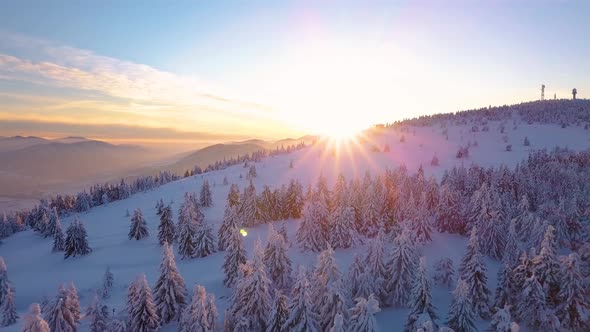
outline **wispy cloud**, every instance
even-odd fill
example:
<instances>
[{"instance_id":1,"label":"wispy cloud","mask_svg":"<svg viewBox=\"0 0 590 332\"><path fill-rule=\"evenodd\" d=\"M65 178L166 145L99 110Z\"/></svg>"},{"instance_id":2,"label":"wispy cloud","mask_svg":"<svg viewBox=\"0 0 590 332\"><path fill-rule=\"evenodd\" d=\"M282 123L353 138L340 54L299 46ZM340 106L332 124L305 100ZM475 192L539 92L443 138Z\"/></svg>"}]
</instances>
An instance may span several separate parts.
<instances>
[{"instance_id":1,"label":"wispy cloud","mask_svg":"<svg viewBox=\"0 0 590 332\"><path fill-rule=\"evenodd\" d=\"M66 102L49 104L41 104L34 108L46 118L63 113L64 109L76 110L87 113L79 116L99 117L103 119L114 113L125 113L135 115L138 123L154 125L154 119L166 118L165 125L177 128L197 127L197 130L206 130L205 126L214 125L230 130L235 129L244 130L240 126L252 119L272 121L272 110L259 103L241 100L230 93L196 78L182 76L145 65L96 54L91 51L57 44L47 41L20 35L0 33L0 37L5 43L0 48L0 80L23 82L34 85L93 92L99 96L93 100L70 100ZM8 110L0 104L0 112L4 109L4 118L9 115ZM121 118L112 117L112 122L120 122ZM25 98L21 95L14 98ZM96 113L105 113L100 116Z\"/></svg>"}]
</instances>

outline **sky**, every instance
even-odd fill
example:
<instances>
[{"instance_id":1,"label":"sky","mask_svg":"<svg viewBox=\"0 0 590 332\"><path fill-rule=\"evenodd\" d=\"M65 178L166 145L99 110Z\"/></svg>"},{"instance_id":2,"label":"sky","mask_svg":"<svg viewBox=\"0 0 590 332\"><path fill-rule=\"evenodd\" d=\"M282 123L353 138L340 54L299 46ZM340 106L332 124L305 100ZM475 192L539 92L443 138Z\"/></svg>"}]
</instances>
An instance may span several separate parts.
<instances>
[{"instance_id":1,"label":"sky","mask_svg":"<svg viewBox=\"0 0 590 332\"><path fill-rule=\"evenodd\" d=\"M252 138L275 139L312 134L345 135L368 126L422 115L539 99L541 83L547 85L546 96L569 99L575 86L581 99L590 95L590 46L588 42L590 2L586 1L178 1L20 1L0 0L0 136L31 135L47 137L84 136L118 143L201 144Z\"/></svg>"}]
</instances>

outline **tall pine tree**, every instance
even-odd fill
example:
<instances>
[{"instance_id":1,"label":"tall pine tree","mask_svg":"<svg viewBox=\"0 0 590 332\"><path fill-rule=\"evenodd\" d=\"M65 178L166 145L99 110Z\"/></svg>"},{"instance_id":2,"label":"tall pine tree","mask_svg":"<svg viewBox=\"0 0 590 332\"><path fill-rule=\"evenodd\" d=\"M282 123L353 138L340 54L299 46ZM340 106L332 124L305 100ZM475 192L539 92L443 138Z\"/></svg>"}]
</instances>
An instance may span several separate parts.
<instances>
[{"instance_id":1,"label":"tall pine tree","mask_svg":"<svg viewBox=\"0 0 590 332\"><path fill-rule=\"evenodd\" d=\"M160 275L154 287L154 301L161 324L166 324L174 320L179 320L183 309L186 303L186 288L184 280L177 268L175 262L172 248L166 241L163 246L163 251L162 260L160 264Z\"/></svg>"},{"instance_id":2,"label":"tall pine tree","mask_svg":"<svg viewBox=\"0 0 590 332\"><path fill-rule=\"evenodd\" d=\"M143 217L141 210L139 208L134 210L134 213L131 219L131 223L130 230L128 234L129 239L133 239L138 240L145 238L149 236L149 232L146 221Z\"/></svg>"}]
</instances>

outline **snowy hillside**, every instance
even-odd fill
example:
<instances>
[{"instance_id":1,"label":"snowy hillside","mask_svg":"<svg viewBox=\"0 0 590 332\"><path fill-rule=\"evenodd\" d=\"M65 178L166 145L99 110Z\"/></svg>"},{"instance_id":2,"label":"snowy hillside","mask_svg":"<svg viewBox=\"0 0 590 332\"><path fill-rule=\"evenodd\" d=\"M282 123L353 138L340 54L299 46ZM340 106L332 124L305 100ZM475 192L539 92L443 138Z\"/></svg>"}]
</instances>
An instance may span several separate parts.
<instances>
[{"instance_id":1,"label":"snowy hillside","mask_svg":"<svg viewBox=\"0 0 590 332\"><path fill-rule=\"evenodd\" d=\"M31 230L18 233L4 240L0 247L0 255L4 258L15 293L15 305L19 316L24 318L31 303L42 303L45 297L52 302L61 283L75 283L84 313L96 290L102 287L103 275L108 265L115 277L111 296L103 302L120 318L126 314L127 290L137 276L144 272L152 291L159 275L162 250L157 237L160 218L156 213L156 203L161 199L167 204L172 201L173 221L177 224L180 207L186 192L199 193L205 179L211 186L213 206L201 208L206 223L212 226L215 236L222 222L230 185L224 185L224 181L237 184L242 194L249 183L247 176L249 169L240 164L226 169L193 176L169 183L158 188L98 207L78 215L86 229L92 252L87 255L65 259L62 252L52 252L53 238L43 238ZM559 147L580 151L590 149L590 132L581 125L572 125L566 128L556 124L509 122L501 133L502 121L488 121L489 131L472 130L473 124L420 126L404 125L368 133L364 139L347 142L325 141L292 153L267 157L254 164L257 174L252 181L259 196L265 184L274 189L289 184L292 179L299 180L305 192L310 185L315 186L320 176L325 177L330 189L337 183L338 176L342 174L348 182L355 179L362 181L368 171L373 179L404 164L411 176L422 166L426 179L433 175L439 184L445 172L455 167L478 165L485 167L505 165L512 169L535 150ZM450 288L434 283L435 264L443 257L449 257L453 262L456 280L460 263L467 250L468 233L459 234L439 233L433 223L432 241L415 245L425 260L439 325L445 327L455 283ZM178 252L178 244L174 244L176 263L191 297L195 283L204 286L207 293L213 293L220 317L218 325L223 326L223 314L230 305L231 289L224 286L224 272L222 268L225 252L219 251L202 258L182 259ZM295 238L301 219L288 218L284 223L290 245L287 256L293 261L293 279L297 274L299 264L305 266L308 273L314 273L318 252L304 251ZM410 309L384 305L376 317L382 331L401 331L406 321ZM339 269L346 278L355 254L365 255L371 240L363 236L363 243L346 249L338 248L333 251ZM269 225L261 224L244 228L247 233L243 240L248 257L252 258L256 240L266 245ZM141 209L149 230L149 237L137 241L128 239L131 215L135 209ZM493 302L501 262L488 256L484 260L487 270L487 286L491 291L490 306ZM474 320L477 330L484 331L491 321L478 318ZM385 249L388 254L394 246L394 235L385 235ZM63 231L74 220L74 216L61 218ZM456 158L460 147L468 147L468 157ZM82 319L80 331L89 331L90 319ZM162 331L176 331L176 322L162 326ZM20 331L20 322L0 331ZM565 245L558 253L565 256L572 250ZM284 224L281 220L273 223L277 230ZM435 155L439 165L431 165ZM410 197L401 197L401 201L408 201ZM524 145L525 138L531 143Z\"/></svg>"}]
</instances>

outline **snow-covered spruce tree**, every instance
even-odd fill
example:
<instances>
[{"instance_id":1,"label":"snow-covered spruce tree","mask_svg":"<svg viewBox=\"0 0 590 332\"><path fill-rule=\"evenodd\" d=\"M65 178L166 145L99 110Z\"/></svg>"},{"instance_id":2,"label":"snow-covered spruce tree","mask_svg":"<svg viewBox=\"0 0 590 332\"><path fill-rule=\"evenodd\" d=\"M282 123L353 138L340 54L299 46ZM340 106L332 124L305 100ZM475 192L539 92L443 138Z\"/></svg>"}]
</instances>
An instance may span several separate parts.
<instances>
[{"instance_id":1,"label":"snow-covered spruce tree","mask_svg":"<svg viewBox=\"0 0 590 332\"><path fill-rule=\"evenodd\" d=\"M194 257L195 247L194 238L198 227L203 222L204 218L202 213L191 197L191 194L187 193L186 192L184 201L181 206L179 216L179 220L176 229L176 233L175 237L178 244L178 251L181 256L181 259L190 258Z\"/></svg>"},{"instance_id":2,"label":"snow-covered spruce tree","mask_svg":"<svg viewBox=\"0 0 590 332\"><path fill-rule=\"evenodd\" d=\"M266 330L268 314L270 311L272 303L272 298L270 292L272 284L271 280L267 276L263 260L263 252L260 242L256 241L252 260L247 262L249 271L242 274L241 278L237 284L235 292L231 302L231 311L232 317L236 318L245 317L248 321L248 326L254 331L262 331Z\"/></svg>"},{"instance_id":3,"label":"snow-covered spruce tree","mask_svg":"<svg viewBox=\"0 0 590 332\"><path fill-rule=\"evenodd\" d=\"M48 211L48 219L45 231L45 233L44 237L52 237L56 234L56 230L60 222L58 213L56 208L55 207L50 211Z\"/></svg>"},{"instance_id":4,"label":"snow-covered spruce tree","mask_svg":"<svg viewBox=\"0 0 590 332\"><path fill-rule=\"evenodd\" d=\"M527 253L523 251L520 257L520 263L513 268L510 275L510 291L512 295L512 304L513 302L512 313L513 317L518 321L522 320L519 314L521 310L522 300L522 293L524 289L524 285L526 280L532 276L533 270L532 262L529 258Z\"/></svg>"},{"instance_id":5,"label":"snow-covered spruce tree","mask_svg":"<svg viewBox=\"0 0 590 332\"><path fill-rule=\"evenodd\" d=\"M23 327L22 332L50 332L49 324L44 320L41 315L41 311L40 307L38 303L33 303L35 304L31 304L29 311L23 318Z\"/></svg>"},{"instance_id":6,"label":"snow-covered spruce tree","mask_svg":"<svg viewBox=\"0 0 590 332\"><path fill-rule=\"evenodd\" d=\"M108 310L100 301L98 295L95 295L91 304L87 309L86 317L90 318L90 332L104 332L109 331L108 326Z\"/></svg>"},{"instance_id":7,"label":"snow-covered spruce tree","mask_svg":"<svg viewBox=\"0 0 590 332\"><path fill-rule=\"evenodd\" d=\"M174 238L176 232L175 225L173 220L172 209L170 205L166 205L168 206L163 207L160 216L160 222L158 228L158 240L160 245L164 245L164 243L173 244Z\"/></svg>"},{"instance_id":8,"label":"snow-covered spruce tree","mask_svg":"<svg viewBox=\"0 0 590 332\"><path fill-rule=\"evenodd\" d=\"M377 331L377 324L374 315L380 311L378 300L371 294L367 299L363 298L356 298L356 304L351 311L350 326L348 330L351 332L373 332Z\"/></svg>"},{"instance_id":9,"label":"snow-covered spruce tree","mask_svg":"<svg viewBox=\"0 0 590 332\"><path fill-rule=\"evenodd\" d=\"M557 257L556 248L555 232L553 226L548 225L544 238L541 244L540 254L532 258L532 261L534 272L542 286L546 288L548 292L548 298L551 303L556 302L560 286L561 279L560 272L561 267Z\"/></svg>"},{"instance_id":10,"label":"snow-covered spruce tree","mask_svg":"<svg viewBox=\"0 0 590 332\"><path fill-rule=\"evenodd\" d=\"M127 309L128 315L128 331L133 332L145 332L156 331L159 327L159 319L156 307L152 299L152 293L144 274L140 274L129 289L128 296L128 305Z\"/></svg>"},{"instance_id":11,"label":"snow-covered spruce tree","mask_svg":"<svg viewBox=\"0 0 590 332\"><path fill-rule=\"evenodd\" d=\"M314 307L314 311L319 312L326 300L328 285L340 279L342 275L336 263L333 250L328 246L327 250L322 251L318 256L316 267L313 276L311 284L312 300Z\"/></svg>"},{"instance_id":12,"label":"snow-covered spruce tree","mask_svg":"<svg viewBox=\"0 0 590 332\"><path fill-rule=\"evenodd\" d=\"M47 307L47 310L43 313L51 331L64 331L75 332L77 329L77 324L75 314L72 310L72 305L70 302L70 296L68 296L68 292L62 284L56 297Z\"/></svg>"},{"instance_id":13,"label":"snow-covered spruce tree","mask_svg":"<svg viewBox=\"0 0 590 332\"><path fill-rule=\"evenodd\" d=\"M157 201L156 206L155 204L156 213L158 216L161 215L162 211L164 207L164 203L162 197L161 199Z\"/></svg>"},{"instance_id":14,"label":"snow-covered spruce tree","mask_svg":"<svg viewBox=\"0 0 590 332\"><path fill-rule=\"evenodd\" d=\"M287 254L287 245L284 240L282 235L278 234L274 229L273 225L269 223L269 228L266 248L264 251L264 263L268 270L270 279L273 281L277 288L282 289L287 289L291 284L292 264L290 259Z\"/></svg>"},{"instance_id":15,"label":"snow-covered spruce tree","mask_svg":"<svg viewBox=\"0 0 590 332\"><path fill-rule=\"evenodd\" d=\"M434 279L436 283L444 286L448 288L452 287L455 275L455 270L453 265L453 261L448 257L444 257L437 261L435 265L435 272Z\"/></svg>"},{"instance_id":16,"label":"snow-covered spruce tree","mask_svg":"<svg viewBox=\"0 0 590 332\"><path fill-rule=\"evenodd\" d=\"M217 242L212 229L207 223L203 221L199 226L195 234L195 246L194 257L205 257L210 255L216 252L216 244Z\"/></svg>"},{"instance_id":17,"label":"snow-covered spruce tree","mask_svg":"<svg viewBox=\"0 0 590 332\"><path fill-rule=\"evenodd\" d=\"M505 245L503 255L502 262L511 266L512 266L518 262L518 255L520 251L519 244L518 236L516 232L516 220L512 219L509 224L508 231L506 235L505 241Z\"/></svg>"},{"instance_id":18,"label":"snow-covered spruce tree","mask_svg":"<svg viewBox=\"0 0 590 332\"><path fill-rule=\"evenodd\" d=\"M343 316L344 321L348 326L349 316L347 305L348 301L345 288L342 279L340 279L328 284L326 290L324 297L324 301L320 310L320 326L324 332L334 325L334 321L337 314Z\"/></svg>"},{"instance_id":19,"label":"snow-covered spruce tree","mask_svg":"<svg viewBox=\"0 0 590 332\"><path fill-rule=\"evenodd\" d=\"M33 230L39 235L45 237L49 236L49 234L47 230L49 223L48 211L44 211L34 225Z\"/></svg>"},{"instance_id":20,"label":"snow-covered spruce tree","mask_svg":"<svg viewBox=\"0 0 590 332\"><path fill-rule=\"evenodd\" d=\"M67 297L67 301L66 303L71 311L74 318L76 324L79 324L81 317L81 308L78 297L77 290L73 282L70 282L70 284L67 289L66 291Z\"/></svg>"},{"instance_id":21,"label":"snow-covered spruce tree","mask_svg":"<svg viewBox=\"0 0 590 332\"><path fill-rule=\"evenodd\" d=\"M283 293L281 289L275 291L274 300L271 311L267 320L267 325L266 332L280 332L284 331L282 328L284 324L287 320L289 316L288 303L287 297Z\"/></svg>"},{"instance_id":22,"label":"snow-covered spruce tree","mask_svg":"<svg viewBox=\"0 0 590 332\"><path fill-rule=\"evenodd\" d=\"M183 309L186 303L186 288L184 280L177 268L176 265L172 248L168 243L164 243L163 250L162 260L160 264L160 274L154 287L154 302L162 325L166 324L174 320L179 320Z\"/></svg>"},{"instance_id":23,"label":"snow-covered spruce tree","mask_svg":"<svg viewBox=\"0 0 590 332\"><path fill-rule=\"evenodd\" d=\"M248 179L251 180L256 177L257 177L257 173L255 165L251 165L248 171L247 176Z\"/></svg>"},{"instance_id":24,"label":"snow-covered spruce tree","mask_svg":"<svg viewBox=\"0 0 590 332\"><path fill-rule=\"evenodd\" d=\"M205 288L199 284L194 287L194 292L191 303L184 309L179 328L179 332L203 332L212 331L211 327L207 318L208 314L207 309L207 296Z\"/></svg>"},{"instance_id":25,"label":"snow-covered spruce tree","mask_svg":"<svg viewBox=\"0 0 590 332\"><path fill-rule=\"evenodd\" d=\"M297 241L304 251L309 250L316 252L320 252L325 248L326 240L321 226L323 215L321 204L319 200L314 200L307 205L303 214L303 218L299 224L296 235Z\"/></svg>"},{"instance_id":26,"label":"snow-covered spruce tree","mask_svg":"<svg viewBox=\"0 0 590 332\"><path fill-rule=\"evenodd\" d=\"M506 305L498 309L492 318L489 331L494 332L512 332L512 327L513 321L510 312L510 305L506 304Z\"/></svg>"},{"instance_id":27,"label":"snow-covered spruce tree","mask_svg":"<svg viewBox=\"0 0 590 332\"><path fill-rule=\"evenodd\" d=\"M363 213L362 217L363 221L363 227L361 230L367 237L374 237L382 226L381 224L382 218L383 196L381 184L376 177L371 183L366 194L362 209Z\"/></svg>"},{"instance_id":28,"label":"snow-covered spruce tree","mask_svg":"<svg viewBox=\"0 0 590 332\"><path fill-rule=\"evenodd\" d=\"M6 296L13 288L12 284L8 278L7 267L3 257L0 256L0 308L3 304Z\"/></svg>"},{"instance_id":29,"label":"snow-covered spruce tree","mask_svg":"<svg viewBox=\"0 0 590 332\"><path fill-rule=\"evenodd\" d=\"M59 218L56 218L54 226L54 239L52 251L55 252L60 252L65 250L65 237L62 230L61 225Z\"/></svg>"},{"instance_id":30,"label":"snow-covered spruce tree","mask_svg":"<svg viewBox=\"0 0 590 332\"><path fill-rule=\"evenodd\" d=\"M213 205L213 200L211 191L209 183L207 179L204 179L202 187L200 193L200 205L205 208L210 207Z\"/></svg>"},{"instance_id":31,"label":"snow-covered spruce tree","mask_svg":"<svg viewBox=\"0 0 590 332\"><path fill-rule=\"evenodd\" d=\"M457 195L449 185L446 184L441 187L440 198L436 209L437 223L436 222L438 231L451 233L464 234L466 230L466 225L461 212L461 206Z\"/></svg>"},{"instance_id":32,"label":"snow-covered spruce tree","mask_svg":"<svg viewBox=\"0 0 590 332\"><path fill-rule=\"evenodd\" d=\"M530 211L531 207L527 194L522 194L517 207L516 215L514 219L516 224L516 230L518 235L518 239L523 242L527 242L530 236L534 222L533 216Z\"/></svg>"},{"instance_id":33,"label":"snow-covered spruce tree","mask_svg":"<svg viewBox=\"0 0 590 332\"><path fill-rule=\"evenodd\" d=\"M343 208L339 208L336 212L332 214L333 218L331 230L329 235L330 245L334 248L351 248L356 241L357 233L355 227L355 215L353 207L345 207Z\"/></svg>"},{"instance_id":34,"label":"snow-covered spruce tree","mask_svg":"<svg viewBox=\"0 0 590 332\"><path fill-rule=\"evenodd\" d=\"M230 207L235 207L240 205L240 196L239 189L237 185L238 184L231 184L227 197L227 206Z\"/></svg>"},{"instance_id":35,"label":"snow-covered spruce tree","mask_svg":"<svg viewBox=\"0 0 590 332\"><path fill-rule=\"evenodd\" d=\"M584 292L584 288L582 284L582 276L580 270L580 262L577 253L571 253L563 262L561 274L562 275L561 284L561 288L558 294L559 301L557 307L557 314L561 322L563 328L573 331L581 331L588 328L590 323L589 319L590 315L590 301Z\"/></svg>"},{"instance_id":36,"label":"snow-covered spruce tree","mask_svg":"<svg viewBox=\"0 0 590 332\"><path fill-rule=\"evenodd\" d=\"M242 237L238 229L234 228L229 230L231 236L227 245L226 252L224 258L223 268L225 276L223 282L226 287L233 287L238 279L240 270L240 266L246 263L246 252L243 246Z\"/></svg>"},{"instance_id":37,"label":"snow-covered spruce tree","mask_svg":"<svg viewBox=\"0 0 590 332\"><path fill-rule=\"evenodd\" d=\"M16 312L15 303L15 299L14 290L9 287L6 292L3 296L3 302L0 309L2 316L1 324L0 325L4 327L9 326L15 323L19 318Z\"/></svg>"},{"instance_id":38,"label":"snow-covered spruce tree","mask_svg":"<svg viewBox=\"0 0 590 332\"><path fill-rule=\"evenodd\" d=\"M259 223L260 219L260 212L258 207L257 200L256 189L252 181L250 181L249 185L245 188L241 198L241 204L240 209L241 215L243 219L244 226L250 227L254 226Z\"/></svg>"},{"instance_id":39,"label":"snow-covered spruce tree","mask_svg":"<svg viewBox=\"0 0 590 332\"><path fill-rule=\"evenodd\" d=\"M88 254L92 251L89 246L87 238L87 234L84 225L76 218L68 227L66 231L66 237L64 255L65 259L79 255L83 256Z\"/></svg>"},{"instance_id":40,"label":"snow-covered spruce tree","mask_svg":"<svg viewBox=\"0 0 590 332\"><path fill-rule=\"evenodd\" d=\"M278 220L275 215L278 214L279 210L277 203L276 197L270 189L269 185L264 185L263 190L259 198L258 203L260 215L260 223L268 223L274 220Z\"/></svg>"},{"instance_id":41,"label":"snow-covered spruce tree","mask_svg":"<svg viewBox=\"0 0 590 332\"><path fill-rule=\"evenodd\" d=\"M289 216L296 219L301 218L303 208L305 201L303 193L303 188L299 181L291 179L287 192L287 207L286 207L289 212Z\"/></svg>"},{"instance_id":42,"label":"snow-covered spruce tree","mask_svg":"<svg viewBox=\"0 0 590 332\"><path fill-rule=\"evenodd\" d=\"M317 332L321 331L319 324L320 319L319 314L314 311L310 291L310 287L304 267L300 267L297 280L292 290L292 296L289 305L289 316L282 328L284 331L303 332Z\"/></svg>"},{"instance_id":43,"label":"snow-covered spruce tree","mask_svg":"<svg viewBox=\"0 0 590 332\"><path fill-rule=\"evenodd\" d=\"M353 261L349 268L347 280L352 298L358 297L358 291L362 274L364 273L364 269L365 263L360 254L354 253L353 256Z\"/></svg>"},{"instance_id":44,"label":"snow-covered spruce tree","mask_svg":"<svg viewBox=\"0 0 590 332\"><path fill-rule=\"evenodd\" d=\"M430 213L428 209L426 197L426 193L422 192L421 198L417 206L417 210L415 216L412 220L412 227L416 243L423 244L431 241L431 234L432 230L431 228Z\"/></svg>"},{"instance_id":45,"label":"snow-covered spruce tree","mask_svg":"<svg viewBox=\"0 0 590 332\"><path fill-rule=\"evenodd\" d=\"M364 268L370 275L372 280L371 284L372 288L370 293L365 295L366 299L372 292L381 303L382 304L386 304L388 294L385 288L385 281L389 278L388 270L385 264L384 258L386 258L384 246L384 235L383 231L380 231L378 236L370 241L364 262L365 266Z\"/></svg>"},{"instance_id":46,"label":"snow-covered spruce tree","mask_svg":"<svg viewBox=\"0 0 590 332\"><path fill-rule=\"evenodd\" d=\"M415 326L419 316L426 314L436 330L438 327L436 320L438 320L438 316L435 311L436 309L432 303L431 285L427 273L426 268L425 257L420 257L420 265L417 271L417 275L412 287L412 295L410 301L410 312L407 319L405 327L405 331L413 331L418 328Z\"/></svg>"},{"instance_id":47,"label":"snow-covered spruce tree","mask_svg":"<svg viewBox=\"0 0 590 332\"><path fill-rule=\"evenodd\" d=\"M341 314L337 314L334 319L334 323L331 327L329 331L330 332L345 332L343 316Z\"/></svg>"},{"instance_id":48,"label":"snow-covered spruce tree","mask_svg":"<svg viewBox=\"0 0 590 332\"><path fill-rule=\"evenodd\" d=\"M527 247L529 250L533 248L537 249L540 248L546 230L549 224L547 221L542 221L537 217L534 222L532 229L527 238ZM537 253L536 251L534 254L530 255L531 260Z\"/></svg>"},{"instance_id":49,"label":"snow-covered spruce tree","mask_svg":"<svg viewBox=\"0 0 590 332\"><path fill-rule=\"evenodd\" d=\"M521 296L521 304L519 307L519 315L526 324L535 330L541 329L548 319L547 313L546 294L534 273L533 273L530 278L526 279Z\"/></svg>"},{"instance_id":50,"label":"snow-covered spruce tree","mask_svg":"<svg viewBox=\"0 0 590 332\"><path fill-rule=\"evenodd\" d=\"M505 244L505 234L506 232L503 219L501 201L495 189L489 189L489 194L485 195L480 203L479 213L476 219L476 223L480 237L480 249L482 254L488 255L493 258L499 260L501 259Z\"/></svg>"},{"instance_id":51,"label":"snow-covered spruce tree","mask_svg":"<svg viewBox=\"0 0 590 332\"><path fill-rule=\"evenodd\" d=\"M110 270L110 266L107 266L103 277L102 288L100 292L102 299L106 299L110 298L110 294L112 289L114 280L114 276L112 272Z\"/></svg>"},{"instance_id":52,"label":"snow-covered spruce tree","mask_svg":"<svg viewBox=\"0 0 590 332\"><path fill-rule=\"evenodd\" d=\"M477 330L474 324L475 314L470 297L469 287L465 281L461 279L457 280L457 285L453 293L453 298L447 319L447 325L455 331L458 332L468 332L477 331Z\"/></svg>"},{"instance_id":53,"label":"snow-covered spruce tree","mask_svg":"<svg viewBox=\"0 0 590 332\"><path fill-rule=\"evenodd\" d=\"M491 293L487 286L487 269L483 261L483 258L479 251L479 247L477 233L477 228L474 227L471 234L468 245L467 252L463 259L462 264L461 278L466 282L469 288L471 299L475 312L481 317L485 319L489 317L489 297Z\"/></svg>"},{"instance_id":54,"label":"snow-covered spruce tree","mask_svg":"<svg viewBox=\"0 0 590 332\"><path fill-rule=\"evenodd\" d=\"M511 279L510 281L512 271L510 267L506 262L501 267L498 272L497 281L497 287L495 292L495 296L494 307L498 308L502 308L507 305L512 307L513 300L513 296L511 286Z\"/></svg>"},{"instance_id":55,"label":"snow-covered spruce tree","mask_svg":"<svg viewBox=\"0 0 590 332\"><path fill-rule=\"evenodd\" d=\"M396 237L394 241L394 247L387 267L390 278L386 280L385 285L386 289L389 294L387 304L399 307L407 307L410 299L412 285L418 265L418 256L413 242L408 230L404 229L401 234Z\"/></svg>"},{"instance_id":56,"label":"snow-covered spruce tree","mask_svg":"<svg viewBox=\"0 0 590 332\"><path fill-rule=\"evenodd\" d=\"M114 320L111 320L108 326L109 326L109 332L127 332L127 328L125 322L121 320L116 319L112 319Z\"/></svg>"},{"instance_id":57,"label":"snow-covered spruce tree","mask_svg":"<svg viewBox=\"0 0 590 332\"><path fill-rule=\"evenodd\" d=\"M210 292L207 296L206 308L207 314L207 321L209 326L212 331L216 331L217 330L218 322L219 317L217 307L215 303L215 295L211 293Z\"/></svg>"},{"instance_id":58,"label":"snow-covered spruce tree","mask_svg":"<svg viewBox=\"0 0 590 332\"><path fill-rule=\"evenodd\" d=\"M238 205L232 206L228 204L224 211L223 220L221 225L218 231L218 249L222 251L226 249L231 238L233 230L239 227Z\"/></svg>"},{"instance_id":59,"label":"snow-covered spruce tree","mask_svg":"<svg viewBox=\"0 0 590 332\"><path fill-rule=\"evenodd\" d=\"M141 209L134 209L134 213L131 219L131 223L130 230L128 234L129 239L133 239L138 240L145 238L149 236L149 231L147 225L147 223L142 214Z\"/></svg>"}]
</instances>

